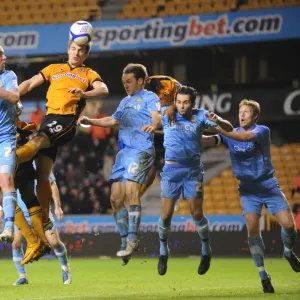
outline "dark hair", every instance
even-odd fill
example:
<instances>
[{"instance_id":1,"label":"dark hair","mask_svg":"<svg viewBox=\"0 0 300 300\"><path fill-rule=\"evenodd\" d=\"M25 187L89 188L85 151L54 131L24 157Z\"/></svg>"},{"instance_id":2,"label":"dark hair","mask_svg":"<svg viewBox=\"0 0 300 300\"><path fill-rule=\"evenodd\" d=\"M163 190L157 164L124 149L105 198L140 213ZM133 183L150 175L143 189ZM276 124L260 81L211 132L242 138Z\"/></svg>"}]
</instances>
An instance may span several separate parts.
<instances>
[{"instance_id":1,"label":"dark hair","mask_svg":"<svg viewBox=\"0 0 300 300\"><path fill-rule=\"evenodd\" d=\"M177 92L175 100L176 98L177 100L177 95L180 94L185 95L189 95L190 97L191 102L192 106L192 108L195 104L195 102L197 94L198 94L196 89L192 87L183 85Z\"/></svg>"},{"instance_id":2,"label":"dark hair","mask_svg":"<svg viewBox=\"0 0 300 300\"><path fill-rule=\"evenodd\" d=\"M123 73L124 74L128 74L133 73L135 78L138 80L140 78L141 78L145 81L148 77L147 70L145 66L141 64L137 64L131 63L124 68Z\"/></svg>"}]
</instances>

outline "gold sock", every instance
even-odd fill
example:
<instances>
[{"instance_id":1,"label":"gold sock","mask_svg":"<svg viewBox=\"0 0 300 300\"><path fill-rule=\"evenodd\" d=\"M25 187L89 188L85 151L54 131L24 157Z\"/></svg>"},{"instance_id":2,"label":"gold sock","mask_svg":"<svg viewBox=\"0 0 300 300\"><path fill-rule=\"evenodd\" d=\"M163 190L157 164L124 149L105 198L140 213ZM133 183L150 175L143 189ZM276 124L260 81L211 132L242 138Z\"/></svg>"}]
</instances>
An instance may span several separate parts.
<instances>
[{"instance_id":1,"label":"gold sock","mask_svg":"<svg viewBox=\"0 0 300 300\"><path fill-rule=\"evenodd\" d=\"M30 227L25 218L24 215L23 211L21 210L19 206L16 207L15 220L14 222L26 240L27 244L30 245L37 243L38 239L38 238Z\"/></svg>"},{"instance_id":2,"label":"gold sock","mask_svg":"<svg viewBox=\"0 0 300 300\"><path fill-rule=\"evenodd\" d=\"M52 192L51 185L49 179L42 181L38 181L38 182L36 186L36 194L39 202L41 206L42 212L42 222L47 222L49 219L49 207L52 197Z\"/></svg>"},{"instance_id":3,"label":"gold sock","mask_svg":"<svg viewBox=\"0 0 300 300\"><path fill-rule=\"evenodd\" d=\"M38 235L45 244L48 244L48 241L45 236L43 228L42 219L42 211L41 206L36 206L29 209L28 209L30 217L30 220L32 224L34 232Z\"/></svg>"},{"instance_id":4,"label":"gold sock","mask_svg":"<svg viewBox=\"0 0 300 300\"><path fill-rule=\"evenodd\" d=\"M17 160L17 164L19 164L30 160L37 154L38 150L37 146L33 144L30 141L18 149L16 151Z\"/></svg>"}]
</instances>

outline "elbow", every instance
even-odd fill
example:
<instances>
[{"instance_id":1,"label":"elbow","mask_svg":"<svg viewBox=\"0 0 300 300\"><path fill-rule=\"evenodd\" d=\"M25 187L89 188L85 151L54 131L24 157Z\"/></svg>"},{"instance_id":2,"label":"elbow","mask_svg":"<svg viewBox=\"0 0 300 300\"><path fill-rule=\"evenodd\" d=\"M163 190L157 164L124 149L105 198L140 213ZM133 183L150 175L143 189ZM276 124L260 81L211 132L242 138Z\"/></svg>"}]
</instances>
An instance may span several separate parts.
<instances>
[{"instance_id":1,"label":"elbow","mask_svg":"<svg viewBox=\"0 0 300 300\"><path fill-rule=\"evenodd\" d=\"M109 92L107 88L103 88L101 92L101 96L103 97L107 97L109 94Z\"/></svg>"}]
</instances>

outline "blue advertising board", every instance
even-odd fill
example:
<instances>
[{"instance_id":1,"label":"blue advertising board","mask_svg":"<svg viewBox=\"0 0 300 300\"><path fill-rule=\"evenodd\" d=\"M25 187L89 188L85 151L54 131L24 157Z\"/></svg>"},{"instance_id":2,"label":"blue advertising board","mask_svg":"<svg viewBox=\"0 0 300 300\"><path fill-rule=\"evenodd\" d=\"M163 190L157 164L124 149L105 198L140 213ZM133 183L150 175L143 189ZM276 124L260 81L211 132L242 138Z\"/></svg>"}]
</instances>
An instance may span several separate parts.
<instances>
[{"instance_id":1,"label":"blue advertising board","mask_svg":"<svg viewBox=\"0 0 300 300\"><path fill-rule=\"evenodd\" d=\"M90 233L94 234L107 233L113 233L118 231L113 216L104 215L90 216L91 215L69 216L67 214L61 223L56 223L56 226L59 232L65 234L77 234ZM245 226L245 222L243 216L239 215L208 215L207 217L209 224L210 231L219 232L239 232L243 230ZM194 224L191 216L180 215L182 216L174 216L172 220L171 232L195 232L196 228ZM141 221L140 232L158 232L158 222L159 216L143 216Z\"/></svg>"},{"instance_id":2,"label":"blue advertising board","mask_svg":"<svg viewBox=\"0 0 300 300\"><path fill-rule=\"evenodd\" d=\"M300 38L300 6L286 8L235 12L219 14L210 14L148 19L114 21L92 22L95 32L92 49L94 52L150 49L193 46L205 46L221 44L274 40ZM5 48L7 56L26 55L51 55L65 53L67 48L69 24L53 24L49 25L41 25L5 27L0 28L0 44Z\"/></svg>"}]
</instances>

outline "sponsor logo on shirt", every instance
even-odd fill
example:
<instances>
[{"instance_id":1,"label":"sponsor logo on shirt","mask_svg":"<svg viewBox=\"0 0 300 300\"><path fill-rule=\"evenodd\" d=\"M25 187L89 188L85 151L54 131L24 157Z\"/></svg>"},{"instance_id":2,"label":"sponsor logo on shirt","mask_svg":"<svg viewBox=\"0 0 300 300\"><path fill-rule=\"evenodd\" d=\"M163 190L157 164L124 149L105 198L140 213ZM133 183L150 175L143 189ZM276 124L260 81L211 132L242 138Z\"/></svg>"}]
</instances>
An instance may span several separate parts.
<instances>
[{"instance_id":1,"label":"sponsor logo on shirt","mask_svg":"<svg viewBox=\"0 0 300 300\"><path fill-rule=\"evenodd\" d=\"M80 77L79 75L68 72L66 73L65 73L54 75L52 76L52 80L56 80L61 78L62 77L68 77L79 80L84 83L88 79Z\"/></svg>"},{"instance_id":2,"label":"sponsor logo on shirt","mask_svg":"<svg viewBox=\"0 0 300 300\"><path fill-rule=\"evenodd\" d=\"M242 147L238 145L234 145L233 147L236 152L243 152L243 153L252 151L255 147L254 143L252 144L245 146L247 147Z\"/></svg>"},{"instance_id":3,"label":"sponsor logo on shirt","mask_svg":"<svg viewBox=\"0 0 300 300\"><path fill-rule=\"evenodd\" d=\"M196 127L193 126L188 124L182 125L184 124L180 125L174 124L170 126L170 129L174 130L185 131L189 131L195 133L196 131Z\"/></svg>"}]
</instances>

